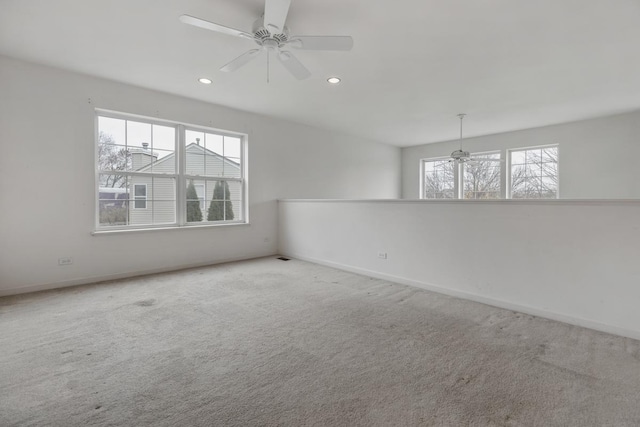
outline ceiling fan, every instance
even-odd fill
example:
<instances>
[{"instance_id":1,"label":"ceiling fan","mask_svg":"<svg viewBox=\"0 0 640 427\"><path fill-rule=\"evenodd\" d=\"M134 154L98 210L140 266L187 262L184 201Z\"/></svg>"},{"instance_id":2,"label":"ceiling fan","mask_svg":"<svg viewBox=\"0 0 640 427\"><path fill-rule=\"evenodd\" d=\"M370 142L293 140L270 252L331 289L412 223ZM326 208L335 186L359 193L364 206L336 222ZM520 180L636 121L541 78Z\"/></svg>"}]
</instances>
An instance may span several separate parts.
<instances>
[{"instance_id":1,"label":"ceiling fan","mask_svg":"<svg viewBox=\"0 0 640 427\"><path fill-rule=\"evenodd\" d=\"M494 159L486 157L478 158L472 158L469 151L464 151L462 148L462 130L463 120L466 114L462 113L457 115L460 120L460 135L459 139L460 143L460 148L452 152L450 156L449 162L456 162L457 164L471 162L487 162L485 161L494 162L501 162L501 159Z\"/></svg>"},{"instance_id":2,"label":"ceiling fan","mask_svg":"<svg viewBox=\"0 0 640 427\"><path fill-rule=\"evenodd\" d=\"M255 21L251 32L247 32L228 27L188 15L180 15L180 21L187 24L225 34L243 38L254 41L259 47L249 50L219 69L224 72L233 72L259 56L262 52L273 53L282 65L295 77L300 80L307 78L312 74L287 48L293 48L307 50L348 51L353 48L353 39L349 36L291 36L285 23L291 0L265 0L265 6L264 15Z\"/></svg>"}]
</instances>

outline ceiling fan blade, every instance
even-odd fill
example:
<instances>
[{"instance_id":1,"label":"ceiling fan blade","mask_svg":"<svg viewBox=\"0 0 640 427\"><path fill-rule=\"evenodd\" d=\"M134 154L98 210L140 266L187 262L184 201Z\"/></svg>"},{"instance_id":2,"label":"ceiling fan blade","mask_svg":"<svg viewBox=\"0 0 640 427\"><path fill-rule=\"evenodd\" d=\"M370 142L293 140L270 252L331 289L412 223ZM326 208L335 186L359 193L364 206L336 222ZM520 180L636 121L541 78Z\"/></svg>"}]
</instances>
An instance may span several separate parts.
<instances>
[{"instance_id":1,"label":"ceiling fan blade","mask_svg":"<svg viewBox=\"0 0 640 427\"><path fill-rule=\"evenodd\" d=\"M300 80L308 78L311 74L309 70L301 63L299 61L294 55L287 51L281 51L277 56L279 60L290 73L295 77Z\"/></svg>"},{"instance_id":2,"label":"ceiling fan blade","mask_svg":"<svg viewBox=\"0 0 640 427\"><path fill-rule=\"evenodd\" d=\"M265 4L264 21L264 26L273 34L282 33L290 5L291 0L266 0Z\"/></svg>"},{"instance_id":3,"label":"ceiling fan blade","mask_svg":"<svg viewBox=\"0 0 640 427\"><path fill-rule=\"evenodd\" d=\"M214 23L204 20L188 15L181 15L179 19L183 23L198 27L209 30L218 32L229 35L251 39L254 38L252 34L218 24Z\"/></svg>"},{"instance_id":4,"label":"ceiling fan blade","mask_svg":"<svg viewBox=\"0 0 640 427\"><path fill-rule=\"evenodd\" d=\"M256 57L262 51L259 49L252 49L223 66L220 70L224 72L232 72L238 69L246 64Z\"/></svg>"},{"instance_id":5,"label":"ceiling fan blade","mask_svg":"<svg viewBox=\"0 0 640 427\"><path fill-rule=\"evenodd\" d=\"M311 50L347 51L351 50L353 46L353 38L349 36L293 36L288 43L293 47L300 49Z\"/></svg>"}]
</instances>

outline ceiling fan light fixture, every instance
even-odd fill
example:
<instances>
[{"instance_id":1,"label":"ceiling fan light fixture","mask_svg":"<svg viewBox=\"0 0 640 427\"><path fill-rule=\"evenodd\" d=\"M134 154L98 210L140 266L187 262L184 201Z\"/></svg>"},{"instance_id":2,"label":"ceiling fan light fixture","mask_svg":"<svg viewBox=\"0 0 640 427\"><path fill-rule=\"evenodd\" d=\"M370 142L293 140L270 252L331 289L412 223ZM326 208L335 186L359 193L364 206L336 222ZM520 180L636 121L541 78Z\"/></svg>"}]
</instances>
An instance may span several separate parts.
<instances>
[{"instance_id":1,"label":"ceiling fan light fixture","mask_svg":"<svg viewBox=\"0 0 640 427\"><path fill-rule=\"evenodd\" d=\"M199 78L198 81L203 84L205 84L207 85L212 83L212 80L207 78Z\"/></svg>"},{"instance_id":2,"label":"ceiling fan light fixture","mask_svg":"<svg viewBox=\"0 0 640 427\"><path fill-rule=\"evenodd\" d=\"M329 77L327 80L328 83L333 84L339 84L341 81L342 80L338 77L332 76L334 77Z\"/></svg>"}]
</instances>

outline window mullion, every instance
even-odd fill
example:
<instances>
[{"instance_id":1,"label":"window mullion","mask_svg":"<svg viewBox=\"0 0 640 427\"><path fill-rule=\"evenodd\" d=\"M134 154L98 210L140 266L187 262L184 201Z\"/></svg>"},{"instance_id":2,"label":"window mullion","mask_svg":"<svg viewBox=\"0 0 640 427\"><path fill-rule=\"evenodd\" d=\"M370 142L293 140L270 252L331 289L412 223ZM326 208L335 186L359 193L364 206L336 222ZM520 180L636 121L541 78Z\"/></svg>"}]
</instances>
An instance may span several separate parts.
<instances>
[{"instance_id":1,"label":"window mullion","mask_svg":"<svg viewBox=\"0 0 640 427\"><path fill-rule=\"evenodd\" d=\"M186 225L186 180L185 176L186 170L186 163L185 142L186 134L184 125L177 125L176 140L176 145L175 149L176 155L176 166L178 174L176 181L176 220L179 225Z\"/></svg>"},{"instance_id":2,"label":"window mullion","mask_svg":"<svg viewBox=\"0 0 640 427\"><path fill-rule=\"evenodd\" d=\"M462 199L463 173L463 166L462 162L455 162L454 169L454 189L455 199Z\"/></svg>"}]
</instances>

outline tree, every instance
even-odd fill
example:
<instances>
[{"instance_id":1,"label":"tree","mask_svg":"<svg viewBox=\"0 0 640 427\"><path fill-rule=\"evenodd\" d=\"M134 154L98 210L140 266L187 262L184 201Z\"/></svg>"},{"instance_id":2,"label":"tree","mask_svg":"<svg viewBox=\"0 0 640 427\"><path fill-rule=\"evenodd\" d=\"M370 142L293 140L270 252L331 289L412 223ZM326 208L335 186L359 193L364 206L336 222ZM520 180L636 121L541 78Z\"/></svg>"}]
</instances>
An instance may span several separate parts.
<instances>
[{"instance_id":1,"label":"tree","mask_svg":"<svg viewBox=\"0 0 640 427\"><path fill-rule=\"evenodd\" d=\"M207 220L209 221L234 220L234 215L232 203L230 200L230 192L228 184L226 181L217 181L214 188L213 197L209 209Z\"/></svg>"},{"instance_id":2,"label":"tree","mask_svg":"<svg viewBox=\"0 0 640 427\"><path fill-rule=\"evenodd\" d=\"M194 184L193 180L190 180L187 190L187 222L198 222L202 221L203 216L200 207L200 201L197 194Z\"/></svg>"},{"instance_id":3,"label":"tree","mask_svg":"<svg viewBox=\"0 0 640 427\"><path fill-rule=\"evenodd\" d=\"M98 167L101 172L110 172L125 171L131 169L131 153L124 147L118 146L112 135L100 131L98 145ZM115 173L102 173L100 176L100 187L122 188L126 186L126 176Z\"/></svg>"},{"instance_id":4,"label":"tree","mask_svg":"<svg viewBox=\"0 0 640 427\"><path fill-rule=\"evenodd\" d=\"M500 198L500 180L501 170L499 162L490 161L489 159L499 159L499 155L493 155L480 155L474 156L476 161L464 163L463 192L465 199L495 199Z\"/></svg>"}]
</instances>

